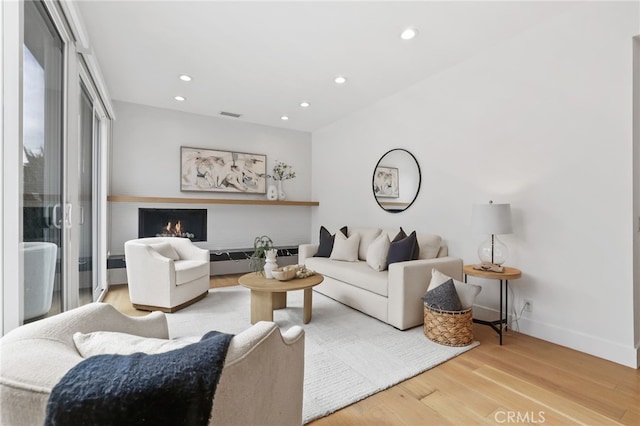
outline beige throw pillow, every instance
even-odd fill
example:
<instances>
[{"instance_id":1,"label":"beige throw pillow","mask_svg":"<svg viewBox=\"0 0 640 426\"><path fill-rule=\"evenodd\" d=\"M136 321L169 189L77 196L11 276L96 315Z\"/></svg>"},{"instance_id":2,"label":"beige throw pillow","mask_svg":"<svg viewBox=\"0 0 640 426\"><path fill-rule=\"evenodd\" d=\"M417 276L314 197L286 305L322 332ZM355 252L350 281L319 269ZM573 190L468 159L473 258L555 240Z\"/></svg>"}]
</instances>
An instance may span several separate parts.
<instances>
[{"instance_id":1,"label":"beige throw pillow","mask_svg":"<svg viewBox=\"0 0 640 426\"><path fill-rule=\"evenodd\" d=\"M333 248L329 259L336 260L353 262L358 261L358 252L360 240L360 235L356 233L347 238L342 233L338 232L335 236Z\"/></svg>"},{"instance_id":2,"label":"beige throw pillow","mask_svg":"<svg viewBox=\"0 0 640 426\"><path fill-rule=\"evenodd\" d=\"M353 233L357 232L360 236L360 242L358 256L359 260L366 260L367 253L369 245L380 235L382 229L374 228L355 228Z\"/></svg>"},{"instance_id":3,"label":"beige throw pillow","mask_svg":"<svg viewBox=\"0 0 640 426\"><path fill-rule=\"evenodd\" d=\"M167 258L174 260L181 260L178 254L171 244L167 242L160 242L162 243L149 244L148 246L161 255Z\"/></svg>"},{"instance_id":4,"label":"beige throw pillow","mask_svg":"<svg viewBox=\"0 0 640 426\"><path fill-rule=\"evenodd\" d=\"M481 286L469 284L453 279L454 284L463 309L464 310L472 307L478 294L483 290ZM432 275L428 290L431 290L443 284L452 278L442 273L436 269L432 269Z\"/></svg>"},{"instance_id":5,"label":"beige throw pillow","mask_svg":"<svg viewBox=\"0 0 640 426\"><path fill-rule=\"evenodd\" d=\"M98 331L86 334L77 332L72 336L77 350L84 359L92 356L106 354L128 355L140 352L148 354L155 354L167 352L173 350L180 349L190 344L200 342L201 336L191 337L186 337L172 340L166 339L149 338L117 332Z\"/></svg>"},{"instance_id":6,"label":"beige throw pillow","mask_svg":"<svg viewBox=\"0 0 640 426\"><path fill-rule=\"evenodd\" d=\"M377 271L383 271L387 269L387 257L390 245L390 241L388 236L386 233L382 233L371 243L369 245L366 255L366 262L371 268Z\"/></svg>"}]
</instances>

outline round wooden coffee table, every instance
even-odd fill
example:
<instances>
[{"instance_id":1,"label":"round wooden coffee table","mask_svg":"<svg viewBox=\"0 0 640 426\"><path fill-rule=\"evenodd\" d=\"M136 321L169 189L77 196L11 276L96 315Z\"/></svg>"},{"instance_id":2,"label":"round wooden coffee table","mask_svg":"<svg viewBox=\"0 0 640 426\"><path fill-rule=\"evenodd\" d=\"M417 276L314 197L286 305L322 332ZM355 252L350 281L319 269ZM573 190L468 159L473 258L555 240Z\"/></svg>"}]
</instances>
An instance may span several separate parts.
<instances>
[{"instance_id":1,"label":"round wooden coffee table","mask_svg":"<svg viewBox=\"0 0 640 426\"><path fill-rule=\"evenodd\" d=\"M239 284L251 290L251 323L254 324L259 321L273 321L273 309L279 309L286 308L287 304L287 292L295 290L304 290L303 319L305 324L310 322L312 315L312 287L322 282L324 277L317 273L309 277L299 279L297 278L287 281L279 281L275 279L266 279L263 274L253 272L244 275L239 278Z\"/></svg>"}]
</instances>

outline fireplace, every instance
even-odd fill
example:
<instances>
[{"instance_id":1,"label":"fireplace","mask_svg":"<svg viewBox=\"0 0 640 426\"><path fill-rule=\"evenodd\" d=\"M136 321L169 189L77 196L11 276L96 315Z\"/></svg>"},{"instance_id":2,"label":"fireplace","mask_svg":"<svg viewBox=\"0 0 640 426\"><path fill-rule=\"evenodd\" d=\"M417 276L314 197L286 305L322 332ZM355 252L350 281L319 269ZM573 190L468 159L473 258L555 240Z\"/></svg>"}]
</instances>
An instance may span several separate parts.
<instances>
[{"instance_id":1,"label":"fireplace","mask_svg":"<svg viewBox=\"0 0 640 426\"><path fill-rule=\"evenodd\" d=\"M151 237L183 237L188 238L192 241L207 241L207 209L166 209L138 208L139 221L138 232L138 238Z\"/></svg>"}]
</instances>

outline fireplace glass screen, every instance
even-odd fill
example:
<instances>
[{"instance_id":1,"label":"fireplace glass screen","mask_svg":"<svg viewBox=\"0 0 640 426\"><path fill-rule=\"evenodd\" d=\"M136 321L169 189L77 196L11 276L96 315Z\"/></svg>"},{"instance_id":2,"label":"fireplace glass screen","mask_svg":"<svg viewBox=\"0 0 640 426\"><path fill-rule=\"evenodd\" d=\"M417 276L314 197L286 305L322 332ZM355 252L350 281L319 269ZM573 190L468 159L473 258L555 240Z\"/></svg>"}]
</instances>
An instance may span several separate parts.
<instances>
[{"instance_id":1,"label":"fireplace glass screen","mask_svg":"<svg viewBox=\"0 0 640 426\"><path fill-rule=\"evenodd\" d=\"M181 237L188 238L192 241L207 241L207 209L159 209L139 208L139 215L138 238L151 237Z\"/></svg>"}]
</instances>

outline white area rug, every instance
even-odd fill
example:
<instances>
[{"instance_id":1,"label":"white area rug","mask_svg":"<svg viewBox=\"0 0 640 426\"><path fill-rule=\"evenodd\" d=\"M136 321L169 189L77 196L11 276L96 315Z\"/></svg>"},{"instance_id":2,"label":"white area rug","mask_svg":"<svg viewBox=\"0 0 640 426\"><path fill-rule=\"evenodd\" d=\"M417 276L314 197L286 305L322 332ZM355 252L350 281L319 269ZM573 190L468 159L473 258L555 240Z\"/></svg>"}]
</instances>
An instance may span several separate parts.
<instances>
[{"instance_id":1,"label":"white area rug","mask_svg":"<svg viewBox=\"0 0 640 426\"><path fill-rule=\"evenodd\" d=\"M305 376L303 410L303 419L305 423L327 415L337 410L394 385L442 363L478 345L478 342L459 348L443 346L430 341L424 335L421 327L400 331L382 322L359 312L316 292L313 293L312 321L305 325L302 320L302 291L288 292L288 308L274 311L274 320L284 331L294 325L301 325L305 330ZM174 314L167 314L170 337L201 335L211 330L237 334L250 327L250 291L244 287L237 286L210 290L207 298Z\"/></svg>"}]
</instances>

